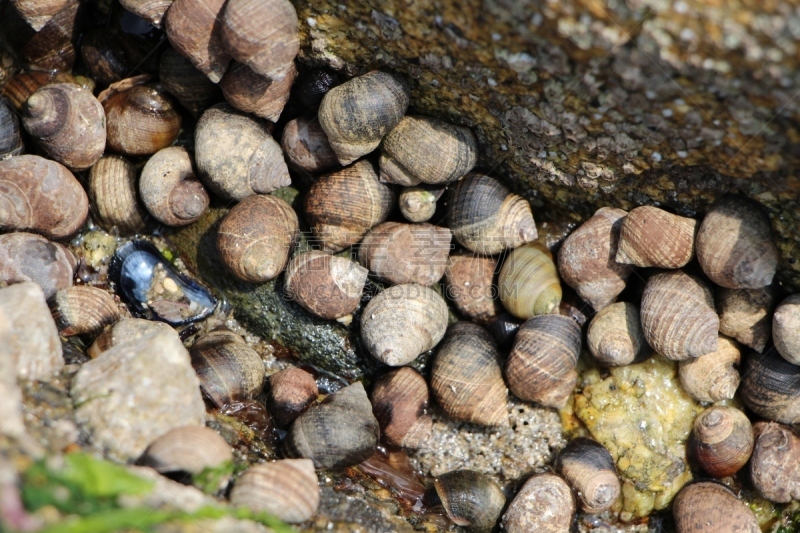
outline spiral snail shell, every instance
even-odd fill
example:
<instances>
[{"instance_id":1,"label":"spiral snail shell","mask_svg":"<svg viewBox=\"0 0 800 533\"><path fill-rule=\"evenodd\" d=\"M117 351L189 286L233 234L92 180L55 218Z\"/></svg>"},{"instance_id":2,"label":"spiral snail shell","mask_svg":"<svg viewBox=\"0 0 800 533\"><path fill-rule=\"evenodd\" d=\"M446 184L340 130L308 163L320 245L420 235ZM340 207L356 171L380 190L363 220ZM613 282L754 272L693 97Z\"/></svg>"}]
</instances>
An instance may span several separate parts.
<instances>
[{"instance_id":1,"label":"spiral snail shell","mask_svg":"<svg viewBox=\"0 0 800 533\"><path fill-rule=\"evenodd\" d=\"M575 321L568 317L560 315L540 315L527 320L519 329L515 337L514 344L506 364L506 377L509 387L513 394L525 401L536 402L542 405L552 407L563 407L573 390L578 378L576 367L581 347L581 330Z\"/></svg>"},{"instance_id":2,"label":"spiral snail shell","mask_svg":"<svg viewBox=\"0 0 800 533\"><path fill-rule=\"evenodd\" d=\"M60 335L69 336L86 334L95 335L99 333L107 326L116 322L120 319L120 310L113 297L105 290L89 286L74 286L57 291L51 304L51 310Z\"/></svg>"},{"instance_id":3,"label":"spiral snail shell","mask_svg":"<svg viewBox=\"0 0 800 533\"><path fill-rule=\"evenodd\" d=\"M595 358L603 364L611 366L622 366L630 364L639 359L650 350L644 338L639 317L639 312L636 306L627 302L618 302L606 306L592 318L587 331L587 344L590 351Z\"/></svg>"},{"instance_id":4,"label":"spiral snail shell","mask_svg":"<svg viewBox=\"0 0 800 533\"><path fill-rule=\"evenodd\" d=\"M339 166L336 154L331 147L317 117L298 117L288 122L284 128L281 140L281 145L291 167L297 170L312 173L326 171Z\"/></svg>"},{"instance_id":5,"label":"spiral snail shell","mask_svg":"<svg viewBox=\"0 0 800 533\"><path fill-rule=\"evenodd\" d=\"M68 2L68 0L12 0L11 3L22 18L37 32L41 30Z\"/></svg>"},{"instance_id":6,"label":"spiral snail shell","mask_svg":"<svg viewBox=\"0 0 800 533\"><path fill-rule=\"evenodd\" d=\"M142 454L139 463L152 468L161 473L176 472L186 472L194 475L199 474L205 469L218 467L226 463L232 463L233 457L230 445L215 431L205 426L180 426L169 431L152 442Z\"/></svg>"},{"instance_id":7,"label":"spiral snail shell","mask_svg":"<svg viewBox=\"0 0 800 533\"><path fill-rule=\"evenodd\" d=\"M512 250L507 257L500 271L498 282L500 300L505 308L513 315L519 318L526 319L536 316L550 313L559 306L562 296L562 292L556 268L548 252L544 251L535 243L529 243Z\"/></svg>"},{"instance_id":8,"label":"spiral snail shell","mask_svg":"<svg viewBox=\"0 0 800 533\"><path fill-rule=\"evenodd\" d=\"M486 257L468 253L462 253L449 255L444 275L447 287L447 296L455 305L461 314L479 323L485 324L489 322L502 312L502 307L497 297L497 288L494 284L494 279L498 264L498 259L491 257Z\"/></svg>"},{"instance_id":9,"label":"spiral snail shell","mask_svg":"<svg viewBox=\"0 0 800 533\"><path fill-rule=\"evenodd\" d=\"M107 145L109 149L124 155L148 155L173 144L178 135L181 125L181 117L176 111L166 93L158 89L141 85L137 85L127 90L115 93L102 102L106 115L107 137Z\"/></svg>"},{"instance_id":10,"label":"spiral snail shell","mask_svg":"<svg viewBox=\"0 0 800 533\"><path fill-rule=\"evenodd\" d=\"M750 457L754 446L754 439L753 430L749 420L745 414L736 408L724 406L714 406L702 412L695 420L687 447L690 459L697 463L703 470L714 477L720 478L734 475L738 471L746 464Z\"/></svg>"},{"instance_id":11,"label":"spiral snail shell","mask_svg":"<svg viewBox=\"0 0 800 533\"><path fill-rule=\"evenodd\" d=\"M763 354L751 351L745 359L745 364L742 369L742 381L739 389L741 398L744 403L751 411L764 418L785 424L793 424L800 423L800 366L790 363L774 350L770 350Z\"/></svg>"},{"instance_id":12,"label":"spiral snail shell","mask_svg":"<svg viewBox=\"0 0 800 533\"><path fill-rule=\"evenodd\" d=\"M478 146L474 135L469 128L454 125L445 121L428 117L412 116L405 116L399 122L386 136L382 144L380 163L380 179L384 182L408 186L417 185L421 183L434 184L445 184L458 180L472 170L477 161Z\"/></svg>"},{"instance_id":13,"label":"spiral snail shell","mask_svg":"<svg viewBox=\"0 0 800 533\"><path fill-rule=\"evenodd\" d=\"M698 401L715 402L733 398L740 383L740 378L738 367L741 356L739 348L735 342L728 338L720 335L718 341L718 350L701 356L680 361L678 373L681 384L685 391Z\"/></svg>"},{"instance_id":14,"label":"spiral snail shell","mask_svg":"<svg viewBox=\"0 0 800 533\"><path fill-rule=\"evenodd\" d=\"M234 62L220 82L220 87L227 102L241 111L254 114L273 122L277 122L289 98L291 88L297 75L297 71L292 61L289 69L282 78L275 80L263 76L255 72L249 66Z\"/></svg>"},{"instance_id":15,"label":"spiral snail shell","mask_svg":"<svg viewBox=\"0 0 800 533\"><path fill-rule=\"evenodd\" d=\"M644 267L654 267L668 269L682 268L694 257L694 242L698 224L698 220L678 216L653 206L642 206L631 210L622 220L615 262Z\"/></svg>"},{"instance_id":16,"label":"spiral snail shell","mask_svg":"<svg viewBox=\"0 0 800 533\"><path fill-rule=\"evenodd\" d=\"M4 159L10 156L22 154L24 147L20 131L20 125L16 113L14 112L8 99L4 97L0 97L0 159Z\"/></svg>"},{"instance_id":17,"label":"spiral snail shell","mask_svg":"<svg viewBox=\"0 0 800 533\"><path fill-rule=\"evenodd\" d=\"M257 513L267 513L289 523L299 523L311 519L319 506L320 492L317 478L312 461L305 459L284 459L273 462L254 465L247 469L236 482L231 492L230 500L233 505L246 507Z\"/></svg>"},{"instance_id":18,"label":"spiral snail shell","mask_svg":"<svg viewBox=\"0 0 800 533\"><path fill-rule=\"evenodd\" d=\"M786 503L800 498L800 462L797 457L800 452L800 438L792 428L772 422L758 422L753 426L755 441L750 464L750 475L754 486L761 496L773 502Z\"/></svg>"},{"instance_id":19,"label":"spiral snail shell","mask_svg":"<svg viewBox=\"0 0 800 533\"><path fill-rule=\"evenodd\" d=\"M160 222L169 226L185 226L200 218L207 208L210 200L208 194L195 175L189 153L183 147L168 147L158 151L148 160L142 170L139 182L139 193L148 212Z\"/></svg>"},{"instance_id":20,"label":"spiral snail shell","mask_svg":"<svg viewBox=\"0 0 800 533\"><path fill-rule=\"evenodd\" d=\"M614 259L617 254L620 228L627 213L621 209L604 207L597 210L593 216L569 235L564 242L558 254L558 271L564 282L576 290L579 296L598 311L615 301L620 292L625 288L626 281L632 270L630 266L619 263Z\"/></svg>"},{"instance_id":21,"label":"spiral snail shell","mask_svg":"<svg viewBox=\"0 0 800 533\"><path fill-rule=\"evenodd\" d=\"M448 517L457 525L467 528L467 531L478 533L488 533L494 528L506 502L505 496L499 487L489 476L470 470L455 470L439 476L434 480L434 488Z\"/></svg>"},{"instance_id":22,"label":"spiral snail shell","mask_svg":"<svg viewBox=\"0 0 800 533\"><path fill-rule=\"evenodd\" d=\"M31 281L40 286L46 299L53 297L58 291L71 287L73 283L73 277L77 262L73 254L65 247L60 244L51 242L42 236L25 232L14 232L0 235L0 281L11 284L27 281Z\"/></svg>"},{"instance_id":23,"label":"spiral snail shell","mask_svg":"<svg viewBox=\"0 0 800 533\"><path fill-rule=\"evenodd\" d=\"M514 248L536 239L537 231L529 203L521 197L512 193L499 181L484 174L472 172L456 184L451 193L450 200L451 211L448 216L449 227L453 232L455 239L463 246L475 252L486 255L495 255L507 248Z\"/></svg>"},{"instance_id":24,"label":"spiral snail shell","mask_svg":"<svg viewBox=\"0 0 800 533\"><path fill-rule=\"evenodd\" d=\"M122 235L130 235L138 233L144 230L147 224L147 212L141 204L137 192L137 171L133 164L122 156L109 155L101 158L91 169L89 176L89 193L92 200L93 211L100 226L109 231L115 230Z\"/></svg>"},{"instance_id":25,"label":"spiral snail shell","mask_svg":"<svg viewBox=\"0 0 800 533\"><path fill-rule=\"evenodd\" d=\"M382 438L390 445L411 448L420 448L430 436L433 421L427 411L429 399L428 387L424 378L415 370L409 367L401 367L392 370L377 379L372 391L371 398L374 414L380 425Z\"/></svg>"},{"instance_id":26,"label":"spiral snail shell","mask_svg":"<svg viewBox=\"0 0 800 533\"><path fill-rule=\"evenodd\" d=\"M312 250L298 255L292 259L286 269L285 288L290 297L311 313L326 319L335 319L343 317L355 311L360 303L363 290L368 274L367 269L346 258L333 256L319 251Z\"/></svg>"},{"instance_id":27,"label":"spiral snail shell","mask_svg":"<svg viewBox=\"0 0 800 533\"><path fill-rule=\"evenodd\" d=\"M800 364L800 295L792 295L781 302L777 307L773 316L772 329L772 336L776 350L788 361L794 364Z\"/></svg>"},{"instance_id":28,"label":"spiral snail shell","mask_svg":"<svg viewBox=\"0 0 800 533\"><path fill-rule=\"evenodd\" d=\"M373 357L390 366L402 366L412 361L424 352L434 347L443 337L447 328L448 310L444 300L437 292L427 287L413 284L393 285L375 296L367 305L363 312L361 322L361 337L366 348Z\"/></svg>"},{"instance_id":29,"label":"spiral snail shell","mask_svg":"<svg viewBox=\"0 0 800 533\"><path fill-rule=\"evenodd\" d=\"M373 71L345 82L326 93L319 108L319 121L342 165L347 165L377 148L384 136L398 124L405 113L409 103L409 92L404 82L390 73L379 71Z\"/></svg>"},{"instance_id":30,"label":"spiral snail shell","mask_svg":"<svg viewBox=\"0 0 800 533\"><path fill-rule=\"evenodd\" d=\"M303 369L296 367L290 367L272 375L268 378L267 407L277 425L282 427L286 426L306 410L317 398L319 391L314 377Z\"/></svg>"},{"instance_id":31,"label":"spiral snail shell","mask_svg":"<svg viewBox=\"0 0 800 533\"><path fill-rule=\"evenodd\" d=\"M507 393L500 364L500 354L493 339L481 326L468 322L459 322L449 328L447 335L438 349L431 368L431 389L437 402L451 419L489 426L497 426L508 425L507 400Z\"/></svg>"},{"instance_id":32,"label":"spiral snail shell","mask_svg":"<svg viewBox=\"0 0 800 533\"><path fill-rule=\"evenodd\" d=\"M559 454L556 461L556 468L577 493L581 509L587 513L599 513L610 508L619 497L621 493L621 484L618 478L613 458L609 452L604 446L590 438L580 437L570 441L567 445Z\"/></svg>"},{"instance_id":33,"label":"spiral snail shell","mask_svg":"<svg viewBox=\"0 0 800 533\"><path fill-rule=\"evenodd\" d=\"M720 332L734 338L741 343L762 353L772 335L772 313L775 303L775 292L770 286L759 289L730 289L720 288L715 291L716 306L720 321Z\"/></svg>"},{"instance_id":34,"label":"spiral snail shell","mask_svg":"<svg viewBox=\"0 0 800 533\"><path fill-rule=\"evenodd\" d=\"M735 531L742 533L759 533L761 529L753 512L745 503L738 499L732 491L723 485L715 482L699 482L686 485L682 488L673 501L673 513L677 533L727 533Z\"/></svg>"},{"instance_id":35,"label":"spiral snail shell","mask_svg":"<svg viewBox=\"0 0 800 533\"><path fill-rule=\"evenodd\" d=\"M399 206L401 213L405 219L411 222L424 222L429 220L435 213L438 200L444 192L444 188L436 188L418 187L407 187L402 190L398 198Z\"/></svg>"},{"instance_id":36,"label":"spiral snail shell","mask_svg":"<svg viewBox=\"0 0 800 533\"><path fill-rule=\"evenodd\" d=\"M575 499L569 486L563 479L553 474L546 473L534 475L526 481L509 506L502 518L503 529L509 533L526 533L530 532L553 533L566 533L570 531L576 507Z\"/></svg>"},{"instance_id":37,"label":"spiral snail shell","mask_svg":"<svg viewBox=\"0 0 800 533\"><path fill-rule=\"evenodd\" d=\"M277 197L268 195L255 195L246 198L229 211L220 224L217 235L217 247L220 259L229 270L240 279L255 283L269 281L278 275L285 268L299 231L299 222L296 214L289 204Z\"/></svg>"}]
</instances>

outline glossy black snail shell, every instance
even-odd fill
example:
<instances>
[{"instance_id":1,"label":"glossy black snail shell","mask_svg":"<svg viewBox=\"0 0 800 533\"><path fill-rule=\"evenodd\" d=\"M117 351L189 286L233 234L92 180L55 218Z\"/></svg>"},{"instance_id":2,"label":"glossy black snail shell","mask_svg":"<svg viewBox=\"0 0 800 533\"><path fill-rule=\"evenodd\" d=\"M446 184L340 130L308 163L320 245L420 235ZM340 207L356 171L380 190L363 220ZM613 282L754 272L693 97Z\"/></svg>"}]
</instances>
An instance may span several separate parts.
<instances>
[{"instance_id":1,"label":"glossy black snail shell","mask_svg":"<svg viewBox=\"0 0 800 533\"><path fill-rule=\"evenodd\" d=\"M134 314L141 317L166 322L174 326L187 324L204 319L212 313L217 303L216 299L209 290L198 282L178 272L150 241L134 240L119 247L109 263L109 279L115 283L117 292L129 306Z\"/></svg>"}]
</instances>

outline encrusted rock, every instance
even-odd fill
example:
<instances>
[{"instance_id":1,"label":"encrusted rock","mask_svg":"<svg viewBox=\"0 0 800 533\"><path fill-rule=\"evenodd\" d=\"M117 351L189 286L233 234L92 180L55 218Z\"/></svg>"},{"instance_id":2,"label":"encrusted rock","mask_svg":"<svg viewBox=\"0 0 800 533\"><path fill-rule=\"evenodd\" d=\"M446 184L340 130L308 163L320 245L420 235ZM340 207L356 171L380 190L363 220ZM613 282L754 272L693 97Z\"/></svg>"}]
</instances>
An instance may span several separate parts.
<instances>
[{"instance_id":1,"label":"encrusted rock","mask_svg":"<svg viewBox=\"0 0 800 533\"><path fill-rule=\"evenodd\" d=\"M93 446L117 459L128 460L140 456L150 442L175 427L189 425L203 425L205 417L205 407L200 392L198 379L191 365L189 355L175 331L158 331L129 343L119 344L83 365L73 378L71 394L76 407L75 417Z\"/></svg>"}]
</instances>

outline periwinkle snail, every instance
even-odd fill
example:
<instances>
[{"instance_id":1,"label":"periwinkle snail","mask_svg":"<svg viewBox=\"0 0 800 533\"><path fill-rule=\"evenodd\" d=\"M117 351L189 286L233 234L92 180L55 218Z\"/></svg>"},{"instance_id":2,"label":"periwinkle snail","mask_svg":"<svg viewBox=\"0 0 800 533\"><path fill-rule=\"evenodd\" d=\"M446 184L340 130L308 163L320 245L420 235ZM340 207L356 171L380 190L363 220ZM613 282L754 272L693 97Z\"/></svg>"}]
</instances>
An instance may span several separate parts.
<instances>
[{"instance_id":1,"label":"periwinkle snail","mask_svg":"<svg viewBox=\"0 0 800 533\"><path fill-rule=\"evenodd\" d=\"M455 524L466 527L469 532L487 532L491 531L498 519L506 501L505 496L497 485L489 476L468 470L457 470L437 477L434 481L434 487L437 495L447 515Z\"/></svg>"},{"instance_id":2,"label":"periwinkle snail","mask_svg":"<svg viewBox=\"0 0 800 533\"><path fill-rule=\"evenodd\" d=\"M695 419L692 433L687 444L688 454L702 470L715 477L720 478L733 475L747 463L753 450L754 442L753 429L747 416L742 412L732 407L714 407L707 409Z\"/></svg>"},{"instance_id":3,"label":"periwinkle snail","mask_svg":"<svg viewBox=\"0 0 800 533\"><path fill-rule=\"evenodd\" d=\"M734 493L724 485L712 482L697 482L685 486L676 496L673 505L673 512L677 533L727 533L733 531L745 533L759 533L761 529L755 515L745 503L738 499Z\"/></svg>"},{"instance_id":4,"label":"periwinkle snail","mask_svg":"<svg viewBox=\"0 0 800 533\"><path fill-rule=\"evenodd\" d=\"M181 126L181 118L175 109L168 95L156 88L139 85L126 90L116 93L107 98L103 103L106 115L107 137L108 149L118 153L130 156L152 154L172 144L177 137Z\"/></svg>"},{"instance_id":5,"label":"periwinkle snail","mask_svg":"<svg viewBox=\"0 0 800 533\"><path fill-rule=\"evenodd\" d=\"M600 443L588 438L578 438L572 440L560 453L556 462L556 468L577 493L581 508L588 513L598 513L610 508L621 494L621 486L611 454Z\"/></svg>"},{"instance_id":6,"label":"periwinkle snail","mask_svg":"<svg viewBox=\"0 0 800 533\"><path fill-rule=\"evenodd\" d=\"M142 169L139 181L139 191L141 199L149 213L160 222L169 226L185 226L195 221L205 212L210 200L207 192L195 175L189 153L182 147L168 147L159 151L150 158Z\"/></svg>"}]
</instances>

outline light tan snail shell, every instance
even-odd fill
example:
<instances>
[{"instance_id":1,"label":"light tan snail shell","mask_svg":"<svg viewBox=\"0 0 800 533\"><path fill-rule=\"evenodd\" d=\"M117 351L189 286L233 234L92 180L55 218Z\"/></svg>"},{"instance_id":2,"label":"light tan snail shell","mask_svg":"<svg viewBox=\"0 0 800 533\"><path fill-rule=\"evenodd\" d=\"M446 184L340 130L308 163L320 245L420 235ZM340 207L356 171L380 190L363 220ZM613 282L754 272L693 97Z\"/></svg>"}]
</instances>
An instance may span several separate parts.
<instances>
[{"instance_id":1,"label":"light tan snail shell","mask_svg":"<svg viewBox=\"0 0 800 533\"><path fill-rule=\"evenodd\" d=\"M313 462L308 459L284 459L273 462L253 465L244 472L234 485L230 497L232 505L246 507L257 513L265 512L289 523L299 523L311 519L319 506L320 492Z\"/></svg>"},{"instance_id":2,"label":"light tan snail shell","mask_svg":"<svg viewBox=\"0 0 800 533\"><path fill-rule=\"evenodd\" d=\"M616 262L643 267L654 267L668 269L682 268L694 257L694 245L695 235L699 223L695 219L678 216L654 206L643 206L632 209L622 221L616 257Z\"/></svg>"},{"instance_id":3,"label":"light tan snail shell","mask_svg":"<svg viewBox=\"0 0 800 533\"><path fill-rule=\"evenodd\" d=\"M592 318L587 331L587 344L590 351L595 358L603 364L611 366L624 366L632 363L650 350L646 342L642 330L637 307L629 302L618 302L606 306Z\"/></svg>"},{"instance_id":4,"label":"light tan snail shell","mask_svg":"<svg viewBox=\"0 0 800 533\"><path fill-rule=\"evenodd\" d=\"M214 83L218 83L225 72L231 59L222 42L221 27L221 16L226 0L174 0L166 13L164 22L165 32L173 48L189 59L196 68L202 72Z\"/></svg>"},{"instance_id":5,"label":"light tan snail shell","mask_svg":"<svg viewBox=\"0 0 800 533\"><path fill-rule=\"evenodd\" d=\"M734 338L741 343L754 349L762 353L772 335L773 309L775 305L775 292L770 286L758 289L730 289L720 288L715 291L716 306L720 321L720 332Z\"/></svg>"},{"instance_id":6,"label":"light tan snail shell","mask_svg":"<svg viewBox=\"0 0 800 533\"><path fill-rule=\"evenodd\" d=\"M137 192L137 171L133 164L122 156L109 155L101 158L92 168L89 175L89 191L92 201L92 205L98 224L108 231L116 230L120 235L131 235L143 231L147 224L147 213L141 204Z\"/></svg>"},{"instance_id":7,"label":"light tan snail shell","mask_svg":"<svg viewBox=\"0 0 800 533\"><path fill-rule=\"evenodd\" d=\"M733 398L740 382L740 377L738 367L741 357L741 353L737 344L727 337L720 335L718 341L718 349L713 352L679 362L679 378L685 391L698 401L715 402Z\"/></svg>"},{"instance_id":8,"label":"light tan snail shell","mask_svg":"<svg viewBox=\"0 0 800 533\"><path fill-rule=\"evenodd\" d=\"M541 249L537 243L529 243L515 249L509 253L500 271L498 280L499 296L504 307L514 316L524 319L553 312L559 306L562 296L562 292L556 268L549 253Z\"/></svg>"},{"instance_id":9,"label":"light tan snail shell","mask_svg":"<svg viewBox=\"0 0 800 533\"><path fill-rule=\"evenodd\" d=\"M116 322L120 319L120 310L114 299L106 290L89 286L74 286L57 292L51 305L51 309L60 335L67 336L86 334L94 335L99 333L107 326Z\"/></svg>"},{"instance_id":10,"label":"light tan snail shell","mask_svg":"<svg viewBox=\"0 0 800 533\"><path fill-rule=\"evenodd\" d=\"M208 207L210 199L203 186L195 175L189 153L183 147L168 147L159 151L149 159L142 170L139 182L139 191L143 202L149 213L160 222L169 226L185 226L200 218Z\"/></svg>"}]
</instances>

